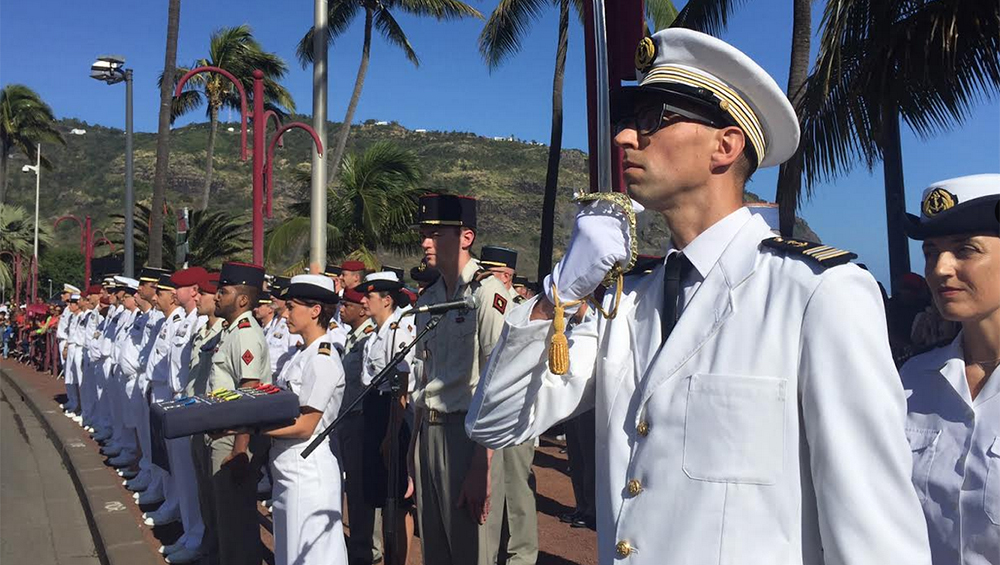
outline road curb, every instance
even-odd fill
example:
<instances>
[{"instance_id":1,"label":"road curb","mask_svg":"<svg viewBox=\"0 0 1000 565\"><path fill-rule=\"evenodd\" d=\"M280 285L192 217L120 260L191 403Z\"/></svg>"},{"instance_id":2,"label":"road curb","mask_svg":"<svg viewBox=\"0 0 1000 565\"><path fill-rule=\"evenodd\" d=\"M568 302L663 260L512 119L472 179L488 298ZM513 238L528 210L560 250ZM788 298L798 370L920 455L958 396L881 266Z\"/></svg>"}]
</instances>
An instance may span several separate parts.
<instances>
[{"instance_id":1,"label":"road curb","mask_svg":"<svg viewBox=\"0 0 1000 565\"><path fill-rule=\"evenodd\" d=\"M99 560L105 565L162 565L163 561L151 551L143 536L142 530L125 506L132 501L122 500L119 478L108 471L102 456L94 449L87 449L89 438L77 424L64 416L62 411L48 393L40 390L14 370L0 369L2 380L16 391L38 419L62 460L75 487L91 532Z\"/></svg>"}]
</instances>

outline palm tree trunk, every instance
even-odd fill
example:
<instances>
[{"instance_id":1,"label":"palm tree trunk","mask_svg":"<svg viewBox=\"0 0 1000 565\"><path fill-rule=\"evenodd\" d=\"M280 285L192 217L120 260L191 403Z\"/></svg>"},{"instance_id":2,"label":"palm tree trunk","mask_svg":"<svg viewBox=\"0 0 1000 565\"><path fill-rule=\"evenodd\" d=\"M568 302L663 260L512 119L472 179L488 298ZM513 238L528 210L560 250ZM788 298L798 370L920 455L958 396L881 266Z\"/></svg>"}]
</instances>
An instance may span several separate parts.
<instances>
[{"instance_id":1,"label":"palm tree trunk","mask_svg":"<svg viewBox=\"0 0 1000 565\"><path fill-rule=\"evenodd\" d=\"M208 210L208 201L212 193L212 173L215 169L213 156L215 155L215 137L219 130L219 108L213 105L209 119L208 138L208 146L205 150L206 155L205 170L205 190L201 196L201 206L200 210Z\"/></svg>"},{"instance_id":2,"label":"palm tree trunk","mask_svg":"<svg viewBox=\"0 0 1000 565\"><path fill-rule=\"evenodd\" d=\"M161 84L156 157L151 208L150 237L148 262L150 266L160 267L162 263L164 218L163 209L169 162L169 141L173 80L175 74L179 25L180 0L169 0L167 35L163 75L164 79Z\"/></svg>"},{"instance_id":3,"label":"palm tree trunk","mask_svg":"<svg viewBox=\"0 0 1000 565\"><path fill-rule=\"evenodd\" d=\"M787 90L788 96L797 114L801 114L799 109L803 96L804 85L808 75L811 28L810 0L793 0L793 26L789 77ZM789 160L780 167L775 201L779 204L779 219L781 235L792 238L796 215L802 189L801 183L803 165L802 160L802 144Z\"/></svg>"},{"instance_id":4,"label":"palm tree trunk","mask_svg":"<svg viewBox=\"0 0 1000 565\"><path fill-rule=\"evenodd\" d=\"M554 232L554 221L562 138L563 120L563 87L568 38L569 0L560 0L560 9L556 61L553 82L552 111L552 120L545 190L543 200L538 269L538 281L551 272Z\"/></svg>"},{"instance_id":5,"label":"palm tree trunk","mask_svg":"<svg viewBox=\"0 0 1000 565\"><path fill-rule=\"evenodd\" d=\"M353 91L343 124L337 134L334 152L330 161L331 169L329 173L329 178L337 178L337 172L344 152L352 121L362 90L369 63L373 20L373 10L365 6L365 19L363 51Z\"/></svg>"},{"instance_id":6,"label":"palm tree trunk","mask_svg":"<svg viewBox=\"0 0 1000 565\"><path fill-rule=\"evenodd\" d=\"M8 178L7 179L8 165L8 157L9 147L3 147L0 156L0 205L4 204L6 195Z\"/></svg>"},{"instance_id":7,"label":"palm tree trunk","mask_svg":"<svg viewBox=\"0 0 1000 565\"><path fill-rule=\"evenodd\" d=\"M903 220L905 212L905 197L898 110L890 101L882 109L881 147L883 156L883 169L885 189L891 295L895 296L901 277L910 271L910 262L908 240L903 229Z\"/></svg>"},{"instance_id":8,"label":"palm tree trunk","mask_svg":"<svg viewBox=\"0 0 1000 565\"><path fill-rule=\"evenodd\" d=\"M210 129L207 147L207 151L206 174L202 200L200 210L205 211L209 204L214 165L213 161L218 125L219 108L213 105L210 112Z\"/></svg>"}]
</instances>

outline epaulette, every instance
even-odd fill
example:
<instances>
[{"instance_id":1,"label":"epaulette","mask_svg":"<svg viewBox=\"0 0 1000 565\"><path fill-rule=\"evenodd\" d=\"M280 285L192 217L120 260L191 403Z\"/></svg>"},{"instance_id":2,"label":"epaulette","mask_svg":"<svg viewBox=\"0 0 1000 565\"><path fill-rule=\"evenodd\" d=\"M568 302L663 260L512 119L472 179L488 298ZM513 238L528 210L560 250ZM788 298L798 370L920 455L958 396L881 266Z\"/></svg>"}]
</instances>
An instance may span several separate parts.
<instances>
[{"instance_id":1,"label":"epaulette","mask_svg":"<svg viewBox=\"0 0 1000 565\"><path fill-rule=\"evenodd\" d=\"M856 258L856 254L848 251L842 250L818 243L801 240L779 237L762 240L762 245L787 252L793 255L801 255L809 258L826 268L844 264Z\"/></svg>"},{"instance_id":2,"label":"epaulette","mask_svg":"<svg viewBox=\"0 0 1000 565\"><path fill-rule=\"evenodd\" d=\"M252 324L251 324L249 320L245 318L243 318L238 322L237 327L241 329L243 329L250 328Z\"/></svg>"},{"instance_id":3,"label":"epaulette","mask_svg":"<svg viewBox=\"0 0 1000 565\"><path fill-rule=\"evenodd\" d=\"M177 321L181 319L181 315L179 313L175 313L172 317L172 321Z\"/></svg>"},{"instance_id":4,"label":"epaulette","mask_svg":"<svg viewBox=\"0 0 1000 565\"><path fill-rule=\"evenodd\" d=\"M390 330L397 330L399 327L399 323L397 322L392 322L390 325Z\"/></svg>"},{"instance_id":5,"label":"epaulette","mask_svg":"<svg viewBox=\"0 0 1000 565\"><path fill-rule=\"evenodd\" d=\"M375 327L373 326L367 326L363 331L364 334L370 334L374 332L375 331Z\"/></svg>"},{"instance_id":6,"label":"epaulette","mask_svg":"<svg viewBox=\"0 0 1000 565\"><path fill-rule=\"evenodd\" d=\"M518 295L513 298L514 303L517 304L522 304L525 300L523 296Z\"/></svg>"},{"instance_id":7,"label":"epaulette","mask_svg":"<svg viewBox=\"0 0 1000 565\"><path fill-rule=\"evenodd\" d=\"M328 325L328 329L331 330L337 329L339 327L337 323L335 321L331 320Z\"/></svg>"},{"instance_id":8,"label":"epaulette","mask_svg":"<svg viewBox=\"0 0 1000 565\"><path fill-rule=\"evenodd\" d=\"M318 354L323 355L330 356L332 349L330 342L321 342L318 347Z\"/></svg>"},{"instance_id":9,"label":"epaulette","mask_svg":"<svg viewBox=\"0 0 1000 565\"><path fill-rule=\"evenodd\" d=\"M634 267L623 275L628 276L643 275L651 273L657 266L663 264L665 258L661 256L638 255Z\"/></svg>"}]
</instances>

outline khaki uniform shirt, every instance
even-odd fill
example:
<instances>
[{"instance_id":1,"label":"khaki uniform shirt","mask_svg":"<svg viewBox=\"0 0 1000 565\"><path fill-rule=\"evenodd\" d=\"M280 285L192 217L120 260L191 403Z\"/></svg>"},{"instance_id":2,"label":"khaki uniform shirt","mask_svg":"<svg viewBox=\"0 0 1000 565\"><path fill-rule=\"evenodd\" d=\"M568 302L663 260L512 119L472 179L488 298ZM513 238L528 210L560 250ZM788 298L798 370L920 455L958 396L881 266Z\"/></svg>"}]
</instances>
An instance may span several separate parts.
<instances>
[{"instance_id":1,"label":"khaki uniform shirt","mask_svg":"<svg viewBox=\"0 0 1000 565\"><path fill-rule=\"evenodd\" d=\"M195 334L192 347L191 364L188 383L185 391L188 396L210 393L209 380L213 367L212 359L222 337L225 321L221 318L217 318L213 324L205 324Z\"/></svg>"},{"instance_id":2,"label":"khaki uniform shirt","mask_svg":"<svg viewBox=\"0 0 1000 565\"><path fill-rule=\"evenodd\" d=\"M475 311L453 310L445 314L436 328L427 335L416 347L416 357L421 369L412 397L418 407L449 413L467 411L479 380L480 369L486 366L490 355L501 334L506 312L513 307L508 291L498 279L491 275L482 278L479 262L473 259L469 261L460 274L454 293L448 297L442 277L433 283L415 304L420 306L461 299L474 294L479 299L480 307ZM416 315L416 330L418 334L432 316L428 314Z\"/></svg>"},{"instance_id":3,"label":"khaki uniform shirt","mask_svg":"<svg viewBox=\"0 0 1000 565\"><path fill-rule=\"evenodd\" d=\"M209 391L221 388L235 390L242 380L258 380L262 383L272 382L268 348L262 329L250 311L246 311L222 331L222 338L215 350L212 360L213 367L209 380Z\"/></svg>"}]
</instances>

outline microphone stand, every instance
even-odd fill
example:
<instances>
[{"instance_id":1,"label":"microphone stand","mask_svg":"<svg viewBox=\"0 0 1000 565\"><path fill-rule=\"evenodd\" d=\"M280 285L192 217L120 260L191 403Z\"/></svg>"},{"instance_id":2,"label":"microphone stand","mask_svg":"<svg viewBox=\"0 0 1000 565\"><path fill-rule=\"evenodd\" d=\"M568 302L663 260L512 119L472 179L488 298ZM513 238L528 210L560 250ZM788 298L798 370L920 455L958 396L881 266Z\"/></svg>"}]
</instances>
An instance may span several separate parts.
<instances>
[{"instance_id":1,"label":"microphone stand","mask_svg":"<svg viewBox=\"0 0 1000 565\"><path fill-rule=\"evenodd\" d=\"M342 420L356 405L386 381L390 381L390 408L387 426L391 432L392 426L392 412L403 390L399 372L396 369L397 364L402 361L411 349L429 332L437 326L445 314L439 314L431 318L421 331L412 341L400 350L372 380L346 409L342 409L339 416L312 441L301 453L302 458L307 458L335 429ZM398 433L391 433L389 443L388 480L387 498L383 511L383 523L385 551L387 557L396 555L396 545L397 485L400 470L398 463ZM414 435L418 430L411 430Z\"/></svg>"}]
</instances>

